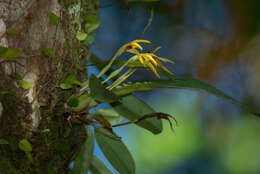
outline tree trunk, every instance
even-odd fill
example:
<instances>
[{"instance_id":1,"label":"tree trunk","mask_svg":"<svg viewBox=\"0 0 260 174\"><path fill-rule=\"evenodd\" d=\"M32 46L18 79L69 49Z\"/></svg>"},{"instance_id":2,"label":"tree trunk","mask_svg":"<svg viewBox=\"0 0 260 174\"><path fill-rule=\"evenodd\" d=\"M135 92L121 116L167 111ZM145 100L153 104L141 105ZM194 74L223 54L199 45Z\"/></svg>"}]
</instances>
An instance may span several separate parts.
<instances>
[{"instance_id":1,"label":"tree trunk","mask_svg":"<svg viewBox=\"0 0 260 174\"><path fill-rule=\"evenodd\" d=\"M46 174L65 173L68 171L68 166L77 153L79 145L86 139L84 126L78 125L71 125L67 119L70 113L66 108L66 103L70 97L78 91L77 86L69 90L64 90L58 87L69 76L75 76L79 81L83 81L86 77L85 65L90 54L89 49L75 38L76 33L81 27L82 23L72 22L77 21L82 13L88 14L96 10L96 2L90 0L79 2L67 0L0 0L0 46L10 49L16 48L23 51L16 59L5 59L0 57L0 98L4 91L8 91L9 95L4 95L0 101L0 139L6 139L8 144L0 144L0 174L13 174L42 173ZM26 152L19 146L19 142L26 138L30 143L32 147L32 151ZM54 13L59 19L57 25L50 23L50 13ZM47 54L52 48L55 52L55 55ZM18 30L19 34L13 34L12 29ZM21 85L24 82L25 86ZM26 86L29 85L28 90Z\"/></svg>"}]
</instances>

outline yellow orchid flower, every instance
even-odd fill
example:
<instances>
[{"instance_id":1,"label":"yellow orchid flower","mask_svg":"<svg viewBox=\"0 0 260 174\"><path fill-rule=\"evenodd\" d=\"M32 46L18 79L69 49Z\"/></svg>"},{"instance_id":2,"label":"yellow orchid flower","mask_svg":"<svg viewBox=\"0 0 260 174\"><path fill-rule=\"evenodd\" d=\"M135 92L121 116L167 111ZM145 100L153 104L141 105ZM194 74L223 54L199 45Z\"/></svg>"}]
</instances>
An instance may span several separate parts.
<instances>
[{"instance_id":1,"label":"yellow orchid flower","mask_svg":"<svg viewBox=\"0 0 260 174\"><path fill-rule=\"evenodd\" d=\"M130 51L128 50L139 48L141 50L143 50L142 46L138 43L152 43L150 41L146 40L133 40L135 41L131 41L131 42L126 44L123 46L125 50L126 51Z\"/></svg>"},{"instance_id":2,"label":"yellow orchid flower","mask_svg":"<svg viewBox=\"0 0 260 174\"><path fill-rule=\"evenodd\" d=\"M159 79L160 77L155 67L159 66L161 68L165 71L171 74L173 73L171 72L164 66L163 65L160 61L166 62L170 63L175 64L174 62L168 59L160 57L154 54L157 50L161 48L162 47L156 47L152 52L140 53L139 54L138 50L134 49L129 50L128 52L135 54L138 56L138 59L142 65L143 64L145 67L149 67Z\"/></svg>"},{"instance_id":3,"label":"yellow orchid flower","mask_svg":"<svg viewBox=\"0 0 260 174\"><path fill-rule=\"evenodd\" d=\"M130 42L126 44L125 43L122 47L121 46L112 58L108 65L104 67L98 75L98 78L102 76L103 74L107 72L109 68L110 68L117 57L118 57L126 51L128 52L133 49L139 48L141 50L143 49L141 45L138 43L151 43L150 41L146 40L134 40Z\"/></svg>"}]
</instances>

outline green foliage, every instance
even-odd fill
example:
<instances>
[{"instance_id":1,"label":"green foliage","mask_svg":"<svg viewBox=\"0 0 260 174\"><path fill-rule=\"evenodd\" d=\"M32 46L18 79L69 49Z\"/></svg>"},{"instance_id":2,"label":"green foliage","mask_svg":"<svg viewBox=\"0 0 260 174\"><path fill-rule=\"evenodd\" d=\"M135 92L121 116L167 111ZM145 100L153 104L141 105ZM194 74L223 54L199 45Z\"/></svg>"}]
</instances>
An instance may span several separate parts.
<instances>
[{"instance_id":1,"label":"green foliage","mask_svg":"<svg viewBox=\"0 0 260 174\"><path fill-rule=\"evenodd\" d=\"M18 30L14 28L10 28L7 32L9 34L16 35L20 34L19 30Z\"/></svg>"},{"instance_id":2,"label":"green foliage","mask_svg":"<svg viewBox=\"0 0 260 174\"><path fill-rule=\"evenodd\" d=\"M123 97L122 100L118 103L113 104L114 109L121 115L123 115L123 116L131 121L134 121L142 116L146 114L154 113L155 111L148 105L136 97L132 95L130 95ZM155 134L157 134L161 132L162 130L162 125L161 120L160 120L156 118L150 118L141 121L137 123L137 125L150 131Z\"/></svg>"},{"instance_id":3,"label":"green foliage","mask_svg":"<svg viewBox=\"0 0 260 174\"><path fill-rule=\"evenodd\" d=\"M21 80L21 84L22 88L24 88L26 90L32 87L32 84L24 80Z\"/></svg>"},{"instance_id":4,"label":"green foliage","mask_svg":"<svg viewBox=\"0 0 260 174\"><path fill-rule=\"evenodd\" d=\"M76 97L71 98L68 102L68 105L72 107L77 107L79 104L79 99Z\"/></svg>"},{"instance_id":5,"label":"green foliage","mask_svg":"<svg viewBox=\"0 0 260 174\"><path fill-rule=\"evenodd\" d=\"M23 151L28 152L32 151L32 147L28 140L26 139L22 139L19 143L19 148Z\"/></svg>"},{"instance_id":6,"label":"green foliage","mask_svg":"<svg viewBox=\"0 0 260 174\"><path fill-rule=\"evenodd\" d=\"M0 92L0 102L5 95L10 95L12 93L10 91L5 90L1 91Z\"/></svg>"},{"instance_id":7,"label":"green foliage","mask_svg":"<svg viewBox=\"0 0 260 174\"><path fill-rule=\"evenodd\" d=\"M133 158L130 153L129 151L120 138L114 138L110 136L106 135L109 134L109 131L105 129L102 130L105 132L107 132L107 134L105 134L98 129L95 129L95 134L96 140L98 144L105 156L108 160L113 166L120 174L134 174L135 172L135 164Z\"/></svg>"},{"instance_id":8,"label":"green foliage","mask_svg":"<svg viewBox=\"0 0 260 174\"><path fill-rule=\"evenodd\" d=\"M58 24L59 19L60 18L53 13L50 13L49 16L50 23L55 26L56 25Z\"/></svg>"},{"instance_id":9,"label":"green foliage","mask_svg":"<svg viewBox=\"0 0 260 174\"><path fill-rule=\"evenodd\" d=\"M0 145L7 144L8 144L8 141L2 138L0 140Z\"/></svg>"},{"instance_id":10,"label":"green foliage","mask_svg":"<svg viewBox=\"0 0 260 174\"><path fill-rule=\"evenodd\" d=\"M2 55L9 49L2 46L0 46L0 55Z\"/></svg>"},{"instance_id":11,"label":"green foliage","mask_svg":"<svg viewBox=\"0 0 260 174\"><path fill-rule=\"evenodd\" d=\"M99 26L101 22L99 22L101 21L95 18L97 17L90 15L84 18L84 19L86 22L85 27L85 31L89 34L96 30Z\"/></svg>"},{"instance_id":12,"label":"green foliage","mask_svg":"<svg viewBox=\"0 0 260 174\"><path fill-rule=\"evenodd\" d=\"M16 59L21 55L22 51L22 50L15 48L7 48L9 49L2 47L1 47L0 51L0 55L6 60L14 60Z\"/></svg>"},{"instance_id":13,"label":"green foliage","mask_svg":"<svg viewBox=\"0 0 260 174\"><path fill-rule=\"evenodd\" d=\"M93 174L113 174L105 165L99 158L94 155L92 158L91 165L90 164L90 169L92 173Z\"/></svg>"},{"instance_id":14,"label":"green foliage","mask_svg":"<svg viewBox=\"0 0 260 174\"><path fill-rule=\"evenodd\" d=\"M71 89L72 87L73 86L69 83L61 83L60 86L60 88L65 89Z\"/></svg>"},{"instance_id":15,"label":"green foliage","mask_svg":"<svg viewBox=\"0 0 260 174\"><path fill-rule=\"evenodd\" d=\"M46 56L51 57L51 58L55 56L55 51L51 48L41 48L41 52L42 50Z\"/></svg>"},{"instance_id":16,"label":"green foliage","mask_svg":"<svg viewBox=\"0 0 260 174\"><path fill-rule=\"evenodd\" d=\"M111 123L117 123L123 120L123 116L121 115L117 112L116 111L115 109L111 107L112 108L102 108L97 110L92 113L95 116L100 116L100 115L104 117L105 119Z\"/></svg>"},{"instance_id":17,"label":"green foliage","mask_svg":"<svg viewBox=\"0 0 260 174\"><path fill-rule=\"evenodd\" d=\"M92 44L94 41L94 37L92 35L88 35L84 42L84 44L88 46Z\"/></svg>"},{"instance_id":18,"label":"green foliage","mask_svg":"<svg viewBox=\"0 0 260 174\"><path fill-rule=\"evenodd\" d=\"M94 148L94 138L92 133L90 129L91 128L86 127L87 138L85 142L82 144L80 149L79 154L74 161L74 166L72 172L74 174L85 174L88 172L92 159Z\"/></svg>"},{"instance_id":19,"label":"green foliage","mask_svg":"<svg viewBox=\"0 0 260 174\"><path fill-rule=\"evenodd\" d=\"M88 33L83 32L79 32L76 34L76 38L80 41L82 41L86 39L88 35L86 34Z\"/></svg>"},{"instance_id":20,"label":"green foliage","mask_svg":"<svg viewBox=\"0 0 260 174\"><path fill-rule=\"evenodd\" d=\"M119 100L120 98L112 92L106 89L101 83L98 78L93 75L92 74L89 80L89 85L91 92L92 97L98 101L101 102L105 102L109 103L114 102Z\"/></svg>"},{"instance_id":21,"label":"green foliage","mask_svg":"<svg viewBox=\"0 0 260 174\"><path fill-rule=\"evenodd\" d=\"M166 88L183 89L189 89L202 90L221 98L222 98L240 107L240 108L250 112L254 114L259 115L259 113L248 106L240 103L240 102L226 94L220 90L217 89L211 85L207 83L197 79L187 78L178 78L180 79L171 80L167 80L147 81L141 81L124 83L114 88L113 92L117 94L118 95L124 95L129 94L136 91L144 91L149 90Z\"/></svg>"}]
</instances>

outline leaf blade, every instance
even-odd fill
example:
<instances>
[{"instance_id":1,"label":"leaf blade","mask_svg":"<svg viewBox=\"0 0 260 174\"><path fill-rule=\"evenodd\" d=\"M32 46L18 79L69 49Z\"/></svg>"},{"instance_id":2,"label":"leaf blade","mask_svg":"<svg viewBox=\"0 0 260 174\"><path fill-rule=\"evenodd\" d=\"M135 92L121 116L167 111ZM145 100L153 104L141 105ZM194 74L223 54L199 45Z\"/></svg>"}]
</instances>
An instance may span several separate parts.
<instances>
[{"instance_id":1,"label":"leaf blade","mask_svg":"<svg viewBox=\"0 0 260 174\"><path fill-rule=\"evenodd\" d=\"M94 138L92 133L89 127L86 127L87 134L87 138L86 140L82 145L78 154L75 160L74 161L74 166L72 172L74 174L85 174L88 172L92 159L94 148Z\"/></svg>"},{"instance_id":2,"label":"leaf blade","mask_svg":"<svg viewBox=\"0 0 260 174\"><path fill-rule=\"evenodd\" d=\"M95 129L95 136L98 144L105 156L108 160L113 166L120 174L135 174L135 164L132 156L127 148L121 139L116 139L102 133L97 129ZM108 132L109 134L110 132L108 130L104 129L103 130Z\"/></svg>"},{"instance_id":3,"label":"leaf blade","mask_svg":"<svg viewBox=\"0 0 260 174\"><path fill-rule=\"evenodd\" d=\"M139 118L146 114L155 113L156 111L152 109L149 105L143 102L143 101L132 95L128 95L128 96L123 97L120 103L115 103L117 104L112 105L113 107L118 113L131 121L134 121ZM155 118L150 118L141 121L137 123L137 125L150 131L154 134L158 134L161 133L162 129L162 121Z\"/></svg>"},{"instance_id":4,"label":"leaf blade","mask_svg":"<svg viewBox=\"0 0 260 174\"><path fill-rule=\"evenodd\" d=\"M27 152L28 152L32 151L32 147L28 140L26 139L22 139L19 143L19 148L24 151Z\"/></svg>"},{"instance_id":5,"label":"leaf blade","mask_svg":"<svg viewBox=\"0 0 260 174\"><path fill-rule=\"evenodd\" d=\"M94 155L91 162L90 169L92 173L93 174L113 174L105 165L99 158Z\"/></svg>"},{"instance_id":6,"label":"leaf blade","mask_svg":"<svg viewBox=\"0 0 260 174\"><path fill-rule=\"evenodd\" d=\"M96 99L96 100L100 102L104 102L111 103L116 101L120 99L119 97L112 92L108 90L102 85L100 81L96 76L92 74L90 77L89 81L89 85L91 92L92 97Z\"/></svg>"},{"instance_id":7,"label":"leaf blade","mask_svg":"<svg viewBox=\"0 0 260 174\"><path fill-rule=\"evenodd\" d=\"M251 113L255 115L260 116L260 114L256 112L256 111L241 103L232 97L226 94L220 90L209 84L200 80L191 78L177 78L179 79L169 80L163 80L147 81L143 81L131 82L123 83L112 90L115 94L120 95L124 95L137 91L144 91L148 90L165 88L184 89L189 89L202 90L214 95L218 97L226 100L238 106L242 109Z\"/></svg>"}]
</instances>

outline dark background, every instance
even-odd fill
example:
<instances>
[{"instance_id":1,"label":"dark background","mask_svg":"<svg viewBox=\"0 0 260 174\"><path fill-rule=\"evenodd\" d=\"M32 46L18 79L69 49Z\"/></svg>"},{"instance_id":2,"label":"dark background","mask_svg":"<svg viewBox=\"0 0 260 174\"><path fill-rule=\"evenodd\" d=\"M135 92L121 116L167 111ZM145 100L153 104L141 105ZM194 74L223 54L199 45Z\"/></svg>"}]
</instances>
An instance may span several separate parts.
<instances>
[{"instance_id":1,"label":"dark background","mask_svg":"<svg viewBox=\"0 0 260 174\"><path fill-rule=\"evenodd\" d=\"M152 3L130 3L130 13L119 0L110 1L102 0L99 4L104 5L116 2L113 6L99 9L100 14L99 18L102 22L95 36L92 52L104 60L109 60L120 46L139 37L150 16L151 9L154 8L153 22L142 38L152 41L155 46L163 46L157 53L162 57L169 58L177 63L174 65L165 65L173 72L175 77L191 77L203 80L213 85L242 102L260 109L260 94L259 90L260 84L260 37L259 33L260 21L260 0L163 0ZM243 112L237 107L223 100L206 93L197 91L164 89L145 92L135 94L153 107L159 112L165 112L175 116L179 124L174 133L170 129L168 123L164 121L164 130L162 134L156 136L134 125L116 129L117 133L122 137L133 154L137 164L137 174L209 174L228 173L233 174L260 173L260 118ZM129 80L154 79L158 78L151 71L139 70ZM88 66L90 73L97 73L93 67ZM96 150L96 154L102 156L100 151Z\"/></svg>"}]
</instances>

